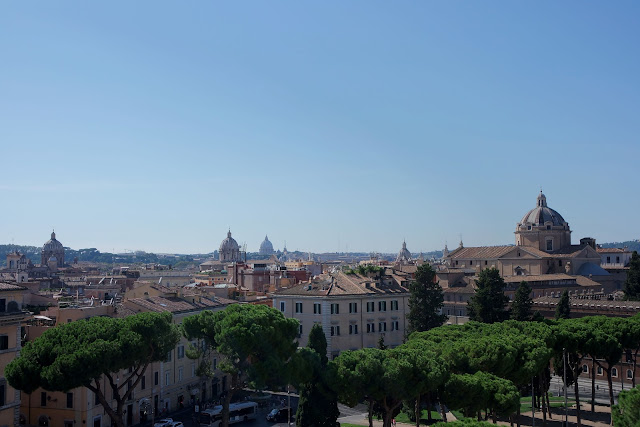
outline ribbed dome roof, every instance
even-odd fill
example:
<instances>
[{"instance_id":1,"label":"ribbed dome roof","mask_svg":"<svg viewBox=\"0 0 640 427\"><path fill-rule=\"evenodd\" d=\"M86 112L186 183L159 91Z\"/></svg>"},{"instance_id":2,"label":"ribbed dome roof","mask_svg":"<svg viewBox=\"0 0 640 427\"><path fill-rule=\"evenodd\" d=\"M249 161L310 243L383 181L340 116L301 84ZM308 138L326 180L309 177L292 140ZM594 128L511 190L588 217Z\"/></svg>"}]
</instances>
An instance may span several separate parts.
<instances>
[{"instance_id":1,"label":"ribbed dome roof","mask_svg":"<svg viewBox=\"0 0 640 427\"><path fill-rule=\"evenodd\" d=\"M269 240L267 235L264 240L261 244L259 250L259 252L265 254L274 252L274 249L272 244Z\"/></svg>"},{"instance_id":2,"label":"ribbed dome roof","mask_svg":"<svg viewBox=\"0 0 640 427\"><path fill-rule=\"evenodd\" d=\"M57 240L56 241L55 232L51 232L51 239L46 242L43 246L43 251L56 251L64 249L62 244Z\"/></svg>"},{"instance_id":3,"label":"ribbed dome roof","mask_svg":"<svg viewBox=\"0 0 640 427\"><path fill-rule=\"evenodd\" d=\"M526 225L539 226L543 225L547 222L551 222L553 226L565 226L567 224L563 217L556 211L548 207L546 201L546 197L541 191L537 198L537 206L526 213L519 224Z\"/></svg>"},{"instance_id":4,"label":"ribbed dome roof","mask_svg":"<svg viewBox=\"0 0 640 427\"><path fill-rule=\"evenodd\" d=\"M235 239L231 238L231 233L232 232L228 231L227 238L222 241L220 247L219 251L222 252L237 250L239 250L239 246Z\"/></svg>"}]
</instances>

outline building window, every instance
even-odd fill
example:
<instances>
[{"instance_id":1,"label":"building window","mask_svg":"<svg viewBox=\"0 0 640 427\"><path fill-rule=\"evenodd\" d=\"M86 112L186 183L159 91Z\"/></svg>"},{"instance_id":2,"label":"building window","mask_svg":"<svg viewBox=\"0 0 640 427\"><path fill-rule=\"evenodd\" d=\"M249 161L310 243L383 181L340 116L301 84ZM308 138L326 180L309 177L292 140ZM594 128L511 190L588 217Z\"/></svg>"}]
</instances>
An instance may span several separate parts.
<instances>
[{"instance_id":1,"label":"building window","mask_svg":"<svg viewBox=\"0 0 640 427\"><path fill-rule=\"evenodd\" d=\"M154 385L156 385L156 387L159 383L159 372L155 371L157 372L154 372Z\"/></svg>"},{"instance_id":2,"label":"building window","mask_svg":"<svg viewBox=\"0 0 640 427\"><path fill-rule=\"evenodd\" d=\"M398 309L398 300L392 300L391 303L391 310L393 311L397 311Z\"/></svg>"},{"instance_id":3,"label":"building window","mask_svg":"<svg viewBox=\"0 0 640 427\"><path fill-rule=\"evenodd\" d=\"M178 368L178 380L179 382L183 380L183 368L182 366Z\"/></svg>"},{"instance_id":4,"label":"building window","mask_svg":"<svg viewBox=\"0 0 640 427\"><path fill-rule=\"evenodd\" d=\"M6 385L4 384L0 384L0 406L4 406L6 403Z\"/></svg>"},{"instance_id":5,"label":"building window","mask_svg":"<svg viewBox=\"0 0 640 427\"><path fill-rule=\"evenodd\" d=\"M457 261L456 259L455 264L458 265L458 260Z\"/></svg>"},{"instance_id":6,"label":"building window","mask_svg":"<svg viewBox=\"0 0 640 427\"><path fill-rule=\"evenodd\" d=\"M281 312L285 312L285 303L284 301L280 301L280 310Z\"/></svg>"},{"instance_id":7,"label":"building window","mask_svg":"<svg viewBox=\"0 0 640 427\"><path fill-rule=\"evenodd\" d=\"M391 322L391 330L394 331L398 331L399 329L399 321L396 320Z\"/></svg>"},{"instance_id":8,"label":"building window","mask_svg":"<svg viewBox=\"0 0 640 427\"><path fill-rule=\"evenodd\" d=\"M375 332L375 323L367 323L367 333L371 333Z\"/></svg>"},{"instance_id":9,"label":"building window","mask_svg":"<svg viewBox=\"0 0 640 427\"><path fill-rule=\"evenodd\" d=\"M380 313L386 311L386 301L379 301L378 305Z\"/></svg>"},{"instance_id":10,"label":"building window","mask_svg":"<svg viewBox=\"0 0 640 427\"><path fill-rule=\"evenodd\" d=\"M602 375L603 373L602 367L600 366L598 366L597 369L597 375Z\"/></svg>"},{"instance_id":11,"label":"building window","mask_svg":"<svg viewBox=\"0 0 640 427\"><path fill-rule=\"evenodd\" d=\"M616 263L620 263L620 257L618 256L616 256Z\"/></svg>"},{"instance_id":12,"label":"building window","mask_svg":"<svg viewBox=\"0 0 640 427\"><path fill-rule=\"evenodd\" d=\"M303 328L301 324L300 323L298 330L299 328L298 333L298 337L301 337L303 332Z\"/></svg>"},{"instance_id":13,"label":"building window","mask_svg":"<svg viewBox=\"0 0 640 427\"><path fill-rule=\"evenodd\" d=\"M178 347L177 356L178 359L180 359L184 358L185 354L185 349L184 345L182 345Z\"/></svg>"},{"instance_id":14,"label":"building window","mask_svg":"<svg viewBox=\"0 0 640 427\"><path fill-rule=\"evenodd\" d=\"M339 336L340 334L340 327L338 326L331 326L330 331L330 335L333 336Z\"/></svg>"},{"instance_id":15,"label":"building window","mask_svg":"<svg viewBox=\"0 0 640 427\"><path fill-rule=\"evenodd\" d=\"M551 226L549 225L547 225L546 228L547 230L551 230Z\"/></svg>"},{"instance_id":16,"label":"building window","mask_svg":"<svg viewBox=\"0 0 640 427\"><path fill-rule=\"evenodd\" d=\"M349 327L349 334L352 335L357 335L358 333L358 325L356 324L350 324Z\"/></svg>"},{"instance_id":17,"label":"building window","mask_svg":"<svg viewBox=\"0 0 640 427\"><path fill-rule=\"evenodd\" d=\"M553 241L551 240L547 240L546 243L547 250L549 251L553 250Z\"/></svg>"},{"instance_id":18,"label":"building window","mask_svg":"<svg viewBox=\"0 0 640 427\"><path fill-rule=\"evenodd\" d=\"M372 302L367 302L367 312L374 312L374 304L376 303Z\"/></svg>"},{"instance_id":19,"label":"building window","mask_svg":"<svg viewBox=\"0 0 640 427\"><path fill-rule=\"evenodd\" d=\"M0 299L0 312L5 312L6 310L6 299Z\"/></svg>"},{"instance_id":20,"label":"building window","mask_svg":"<svg viewBox=\"0 0 640 427\"><path fill-rule=\"evenodd\" d=\"M633 371L631 369L627 369L627 373L626 375L627 379L632 379L633 377Z\"/></svg>"},{"instance_id":21,"label":"building window","mask_svg":"<svg viewBox=\"0 0 640 427\"><path fill-rule=\"evenodd\" d=\"M298 313L303 313L303 309L302 302L296 302L295 305L295 312Z\"/></svg>"},{"instance_id":22,"label":"building window","mask_svg":"<svg viewBox=\"0 0 640 427\"><path fill-rule=\"evenodd\" d=\"M527 230L532 230L532 226L530 224L527 228Z\"/></svg>"},{"instance_id":23,"label":"building window","mask_svg":"<svg viewBox=\"0 0 640 427\"><path fill-rule=\"evenodd\" d=\"M358 312L358 308L357 303L349 303L349 313L356 313Z\"/></svg>"},{"instance_id":24,"label":"building window","mask_svg":"<svg viewBox=\"0 0 640 427\"><path fill-rule=\"evenodd\" d=\"M611 376L613 377L617 377L618 375L617 367L616 369L615 367L611 369Z\"/></svg>"},{"instance_id":25,"label":"building window","mask_svg":"<svg viewBox=\"0 0 640 427\"><path fill-rule=\"evenodd\" d=\"M144 390L146 387L146 375L143 375L141 378L141 390Z\"/></svg>"},{"instance_id":26,"label":"building window","mask_svg":"<svg viewBox=\"0 0 640 427\"><path fill-rule=\"evenodd\" d=\"M339 305L338 303L335 303L331 304L331 314L339 314Z\"/></svg>"},{"instance_id":27,"label":"building window","mask_svg":"<svg viewBox=\"0 0 640 427\"><path fill-rule=\"evenodd\" d=\"M0 335L0 350L5 350L9 348L8 343L8 336L6 335Z\"/></svg>"},{"instance_id":28,"label":"building window","mask_svg":"<svg viewBox=\"0 0 640 427\"><path fill-rule=\"evenodd\" d=\"M611 262L611 257L609 256L606 257L606 262L609 263Z\"/></svg>"},{"instance_id":29,"label":"building window","mask_svg":"<svg viewBox=\"0 0 640 427\"><path fill-rule=\"evenodd\" d=\"M212 366L213 370L217 370L217 358L214 358L213 361Z\"/></svg>"},{"instance_id":30,"label":"building window","mask_svg":"<svg viewBox=\"0 0 640 427\"><path fill-rule=\"evenodd\" d=\"M559 266L562 266L562 260L559 260L558 263Z\"/></svg>"},{"instance_id":31,"label":"building window","mask_svg":"<svg viewBox=\"0 0 640 427\"><path fill-rule=\"evenodd\" d=\"M170 372L166 372L165 375L165 386L171 385L170 384Z\"/></svg>"},{"instance_id":32,"label":"building window","mask_svg":"<svg viewBox=\"0 0 640 427\"><path fill-rule=\"evenodd\" d=\"M320 303L314 303L314 314L322 314L322 308Z\"/></svg>"},{"instance_id":33,"label":"building window","mask_svg":"<svg viewBox=\"0 0 640 427\"><path fill-rule=\"evenodd\" d=\"M470 264L472 267L473 263L473 260L470 260Z\"/></svg>"},{"instance_id":34,"label":"building window","mask_svg":"<svg viewBox=\"0 0 640 427\"><path fill-rule=\"evenodd\" d=\"M387 329L386 322L379 322L379 332L385 332Z\"/></svg>"},{"instance_id":35,"label":"building window","mask_svg":"<svg viewBox=\"0 0 640 427\"><path fill-rule=\"evenodd\" d=\"M486 260L485 259L484 265L488 265L488 261Z\"/></svg>"},{"instance_id":36,"label":"building window","mask_svg":"<svg viewBox=\"0 0 640 427\"><path fill-rule=\"evenodd\" d=\"M166 362L171 362L172 358L172 351L170 351L167 353Z\"/></svg>"},{"instance_id":37,"label":"building window","mask_svg":"<svg viewBox=\"0 0 640 427\"><path fill-rule=\"evenodd\" d=\"M45 392L41 392L41 407L45 407L46 406L47 398L47 393Z\"/></svg>"},{"instance_id":38,"label":"building window","mask_svg":"<svg viewBox=\"0 0 640 427\"><path fill-rule=\"evenodd\" d=\"M66 392L66 408L73 408L73 394L72 392L68 392L67 394Z\"/></svg>"}]
</instances>

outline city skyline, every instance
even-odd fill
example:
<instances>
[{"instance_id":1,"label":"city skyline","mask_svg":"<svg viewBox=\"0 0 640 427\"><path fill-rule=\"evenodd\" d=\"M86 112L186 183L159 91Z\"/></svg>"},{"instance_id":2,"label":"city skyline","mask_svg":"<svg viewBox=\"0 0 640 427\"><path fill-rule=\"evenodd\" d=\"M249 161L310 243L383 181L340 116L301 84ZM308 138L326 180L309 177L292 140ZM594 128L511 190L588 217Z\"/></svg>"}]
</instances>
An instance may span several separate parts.
<instances>
[{"instance_id":1,"label":"city skyline","mask_svg":"<svg viewBox=\"0 0 640 427\"><path fill-rule=\"evenodd\" d=\"M640 208L640 201L633 195L636 161L640 156L640 56L634 42L640 38L640 4L583 2L516 4L351 2L347 4L251 3L173 5L167 2L114 3L6 4L0 19L0 50L8 66L1 67L0 136L3 160L0 242L41 246L54 228L62 244L75 249L95 247L102 251L140 250L163 253L208 253L216 250L230 228L234 238L251 252L268 235L275 248L319 252L398 252L404 239L413 253L456 247L461 236L465 246L511 244L516 224L532 206L541 187L551 207L561 213L571 226L573 242L588 235L603 243L639 238L640 226L627 218Z\"/></svg>"}]
</instances>

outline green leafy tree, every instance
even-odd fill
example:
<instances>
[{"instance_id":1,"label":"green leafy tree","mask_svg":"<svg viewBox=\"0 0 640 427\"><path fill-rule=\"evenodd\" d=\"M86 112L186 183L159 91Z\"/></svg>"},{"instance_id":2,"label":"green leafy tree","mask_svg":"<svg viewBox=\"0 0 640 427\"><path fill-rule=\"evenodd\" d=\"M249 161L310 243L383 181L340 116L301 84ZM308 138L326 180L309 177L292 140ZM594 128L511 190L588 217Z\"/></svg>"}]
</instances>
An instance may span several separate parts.
<instances>
[{"instance_id":1,"label":"green leafy tree","mask_svg":"<svg viewBox=\"0 0 640 427\"><path fill-rule=\"evenodd\" d=\"M555 319L570 319L570 300L567 289L562 294L558 303L555 314Z\"/></svg>"},{"instance_id":2,"label":"green leafy tree","mask_svg":"<svg viewBox=\"0 0 640 427\"><path fill-rule=\"evenodd\" d=\"M480 371L473 374L453 374L445 386L445 396L450 407L463 410L466 417L477 415L479 421L481 421L480 410L488 409L498 415L509 415L516 411L520 403L520 396L516 387L511 381L503 379L489 373Z\"/></svg>"},{"instance_id":3,"label":"green leafy tree","mask_svg":"<svg viewBox=\"0 0 640 427\"><path fill-rule=\"evenodd\" d=\"M443 290L436 281L436 273L429 264L425 263L418 267L415 276L415 281L411 282L409 286L410 293L409 300L409 312L408 316L409 328L409 333L425 331L442 325L446 322L447 316L439 313L443 307L444 297Z\"/></svg>"},{"instance_id":4,"label":"green leafy tree","mask_svg":"<svg viewBox=\"0 0 640 427\"><path fill-rule=\"evenodd\" d=\"M640 257L637 251L634 251L631 258L629 265L629 270L624 284L625 298L629 300L640 300Z\"/></svg>"},{"instance_id":5,"label":"green leafy tree","mask_svg":"<svg viewBox=\"0 0 640 427\"><path fill-rule=\"evenodd\" d=\"M327 367L328 359L326 355L327 347L326 337L320 324L315 324L310 331L309 336L308 347L317 354L320 361L321 362L313 365L311 377L300 386L300 396L296 416L296 425L299 427L310 427L314 426L323 427L335 427L339 412L337 404L337 396L330 386L327 371Z\"/></svg>"},{"instance_id":6,"label":"green leafy tree","mask_svg":"<svg viewBox=\"0 0 640 427\"><path fill-rule=\"evenodd\" d=\"M479 273L478 278L475 282L477 287L476 293L470 299L468 303L468 312L470 319L484 323L491 323L500 322L508 318L508 314L506 307L509 300L504 293L505 283L496 267L483 270Z\"/></svg>"},{"instance_id":7,"label":"green leafy tree","mask_svg":"<svg viewBox=\"0 0 640 427\"><path fill-rule=\"evenodd\" d=\"M96 317L64 324L46 331L41 336L25 345L19 357L8 364L5 370L6 378L14 388L30 393L40 387L52 391L66 391L79 387L85 387L94 393L113 423L119 427L124 427L123 410L150 363L164 360L169 352L174 349L180 338L179 328L171 322L171 313L142 313L123 318Z\"/></svg>"},{"instance_id":8,"label":"green leafy tree","mask_svg":"<svg viewBox=\"0 0 640 427\"><path fill-rule=\"evenodd\" d=\"M217 352L224 356L224 360L219 364L219 368L230 376L230 385L223 402L223 427L227 427L229 418L229 405L235 393L247 386L260 389L268 385L282 385L293 380L292 375L295 371L290 363L294 359L297 343L298 321L294 319L287 319L277 310L262 305L234 304L219 312L205 311L185 319L183 325L189 339L200 338L212 344Z\"/></svg>"},{"instance_id":9,"label":"green leafy tree","mask_svg":"<svg viewBox=\"0 0 640 427\"><path fill-rule=\"evenodd\" d=\"M630 390L620 392L618 398L619 404L613 406L612 412L613 424L617 427L634 427L640 425L640 387L636 387Z\"/></svg>"},{"instance_id":10,"label":"green leafy tree","mask_svg":"<svg viewBox=\"0 0 640 427\"><path fill-rule=\"evenodd\" d=\"M533 303L531 296L532 289L526 281L522 281L516 291L515 297L511 307L511 319L519 321L530 321L533 317L532 309Z\"/></svg>"}]
</instances>

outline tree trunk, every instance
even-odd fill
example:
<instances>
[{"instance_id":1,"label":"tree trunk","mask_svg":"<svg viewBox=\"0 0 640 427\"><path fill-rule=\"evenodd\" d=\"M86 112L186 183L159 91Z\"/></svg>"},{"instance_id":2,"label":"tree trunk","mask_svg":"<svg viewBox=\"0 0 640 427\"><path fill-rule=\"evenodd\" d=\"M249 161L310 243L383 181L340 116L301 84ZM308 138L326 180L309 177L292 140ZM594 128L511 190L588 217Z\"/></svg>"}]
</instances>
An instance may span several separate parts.
<instances>
[{"instance_id":1,"label":"tree trunk","mask_svg":"<svg viewBox=\"0 0 640 427\"><path fill-rule=\"evenodd\" d=\"M419 393L417 397L416 397L414 409L416 417L416 427L419 427L420 423L421 415L421 407L420 403L421 399L421 395Z\"/></svg>"},{"instance_id":2,"label":"tree trunk","mask_svg":"<svg viewBox=\"0 0 640 427\"><path fill-rule=\"evenodd\" d=\"M430 425L432 420L431 411L431 393L427 393L426 396L427 416L427 420L429 425Z\"/></svg>"},{"instance_id":3,"label":"tree trunk","mask_svg":"<svg viewBox=\"0 0 640 427\"><path fill-rule=\"evenodd\" d=\"M371 399L369 399L368 416L369 423L369 427L373 427L373 400Z\"/></svg>"},{"instance_id":4,"label":"tree trunk","mask_svg":"<svg viewBox=\"0 0 640 427\"><path fill-rule=\"evenodd\" d=\"M444 403L441 397L441 395L439 392L438 397L440 405L440 409L442 421L446 423L447 421L447 419L445 407Z\"/></svg>"},{"instance_id":5,"label":"tree trunk","mask_svg":"<svg viewBox=\"0 0 640 427\"><path fill-rule=\"evenodd\" d=\"M545 391L546 407L548 412L549 418L550 419L552 419L552 415L550 402L549 399L549 395L548 391Z\"/></svg>"},{"instance_id":6,"label":"tree trunk","mask_svg":"<svg viewBox=\"0 0 640 427\"><path fill-rule=\"evenodd\" d=\"M581 425L580 409L579 390L578 376L577 375L575 371L574 373L574 391L575 395L576 409L577 427L580 427Z\"/></svg>"},{"instance_id":7,"label":"tree trunk","mask_svg":"<svg viewBox=\"0 0 640 427\"><path fill-rule=\"evenodd\" d=\"M221 427L229 427L229 413L230 415L229 407L234 393L241 388L238 384L239 379L237 374L232 374L231 379L231 384L227 390L222 390L225 395L224 399L222 403L222 420Z\"/></svg>"},{"instance_id":8,"label":"tree trunk","mask_svg":"<svg viewBox=\"0 0 640 427\"><path fill-rule=\"evenodd\" d=\"M542 372L539 377L539 382L541 394L540 398L541 402L541 410L543 418L543 426L546 427L547 414L546 411L546 405L544 381L544 372Z\"/></svg>"},{"instance_id":9,"label":"tree trunk","mask_svg":"<svg viewBox=\"0 0 640 427\"><path fill-rule=\"evenodd\" d=\"M614 403L614 398L613 394L612 383L611 372L612 366L608 365L608 367L606 371L607 373L607 377L609 389L610 405L610 412L611 414L613 409ZM611 419L610 424L613 424L613 420L611 415Z\"/></svg>"},{"instance_id":10,"label":"tree trunk","mask_svg":"<svg viewBox=\"0 0 640 427\"><path fill-rule=\"evenodd\" d=\"M591 369L592 383L591 404L591 413L595 415L595 380L596 376L595 367L595 357L593 357L592 360Z\"/></svg>"},{"instance_id":11,"label":"tree trunk","mask_svg":"<svg viewBox=\"0 0 640 427\"><path fill-rule=\"evenodd\" d=\"M635 388L636 384L635 377L636 368L637 364L637 358L638 352L640 349L640 347L639 347L637 348L636 348L632 362L632 388Z\"/></svg>"}]
</instances>

